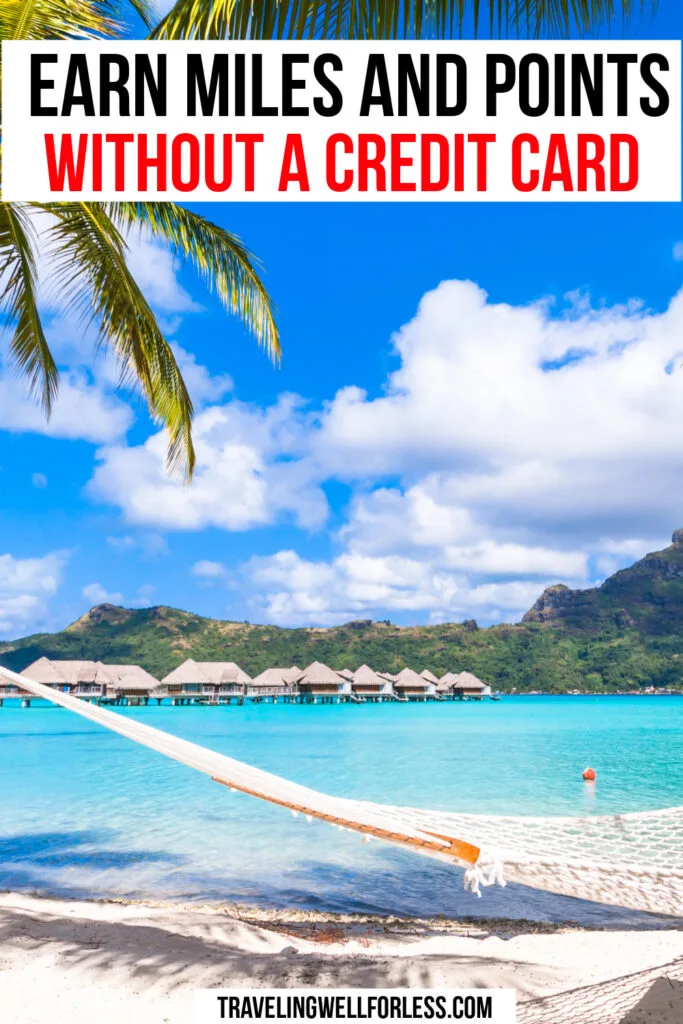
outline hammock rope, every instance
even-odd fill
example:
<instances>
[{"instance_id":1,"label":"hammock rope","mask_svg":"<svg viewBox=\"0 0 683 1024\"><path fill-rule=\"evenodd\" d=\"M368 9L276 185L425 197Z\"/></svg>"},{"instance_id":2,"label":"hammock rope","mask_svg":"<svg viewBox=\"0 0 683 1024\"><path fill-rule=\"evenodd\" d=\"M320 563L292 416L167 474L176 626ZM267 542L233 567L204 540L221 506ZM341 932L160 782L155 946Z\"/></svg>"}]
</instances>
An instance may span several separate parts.
<instances>
[{"instance_id":1,"label":"hammock rope","mask_svg":"<svg viewBox=\"0 0 683 1024\"><path fill-rule=\"evenodd\" d=\"M683 917L683 807L621 815L582 817L515 817L463 814L392 806L326 795L147 725L83 701L0 667L0 674L35 696L51 701L102 726L203 773L227 787L336 826L397 845L465 869L465 886L481 896L481 886L513 882L563 895L643 911Z\"/></svg>"}]
</instances>

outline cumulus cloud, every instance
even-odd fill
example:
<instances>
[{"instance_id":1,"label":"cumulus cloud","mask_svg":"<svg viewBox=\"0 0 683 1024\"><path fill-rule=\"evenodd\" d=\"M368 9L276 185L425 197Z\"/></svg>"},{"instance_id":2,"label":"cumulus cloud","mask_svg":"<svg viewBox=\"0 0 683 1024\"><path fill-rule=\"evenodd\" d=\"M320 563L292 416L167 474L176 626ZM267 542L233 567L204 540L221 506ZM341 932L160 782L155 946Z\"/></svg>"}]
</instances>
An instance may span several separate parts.
<instances>
[{"instance_id":1,"label":"cumulus cloud","mask_svg":"<svg viewBox=\"0 0 683 1024\"><path fill-rule=\"evenodd\" d=\"M134 597L127 599L119 592L109 592L99 583L92 583L83 587L82 594L92 605L104 604L124 605L128 607L140 608L149 606L153 595L156 589L154 585L148 584L141 585Z\"/></svg>"},{"instance_id":2,"label":"cumulus cloud","mask_svg":"<svg viewBox=\"0 0 683 1024\"><path fill-rule=\"evenodd\" d=\"M200 312L202 308L190 295L178 280L178 267L173 255L168 248L142 233L135 232L129 240L127 259L128 264L143 293L155 311L169 314L174 313Z\"/></svg>"},{"instance_id":3,"label":"cumulus cloud","mask_svg":"<svg viewBox=\"0 0 683 1024\"><path fill-rule=\"evenodd\" d=\"M519 617L546 584L561 580L577 587L586 585L662 544L683 513L683 484L681 336L683 329L683 296L677 295L664 313L650 313L638 303L594 308L585 295L572 294L564 311L547 302L517 306L490 302L484 291L471 282L446 282L424 297L415 318L395 335L394 346L401 363L380 397L370 398L357 387L343 388L327 406L306 455L326 475L360 488L338 537L343 552L326 563L307 563L288 551L248 563L244 570L255 601L278 621L338 621L348 615L379 608L424 611L435 620L473 613L488 621ZM381 486L381 479L399 477L399 486Z\"/></svg>"},{"instance_id":4,"label":"cumulus cloud","mask_svg":"<svg viewBox=\"0 0 683 1024\"><path fill-rule=\"evenodd\" d=\"M372 400L355 388L341 390L329 407L315 442L317 455L336 476L374 477L400 474L406 479L433 474L446 504L465 507L473 518L504 523L509 536L516 530L546 537L572 534L587 543L602 535L641 536L645 523L667 531L680 513L683 496L683 449L680 444L683 375L675 367L683 323L683 295L676 296L665 313L653 314L634 306L598 309L572 307L567 315L557 315L547 303L518 306L489 302L485 293L472 282L447 282L424 297L416 316L394 339L401 366L388 380L386 394Z\"/></svg>"},{"instance_id":5,"label":"cumulus cloud","mask_svg":"<svg viewBox=\"0 0 683 1024\"><path fill-rule=\"evenodd\" d=\"M226 578L227 571L225 566L219 562L207 560L200 560L192 566L191 574L199 579L210 582Z\"/></svg>"},{"instance_id":6,"label":"cumulus cloud","mask_svg":"<svg viewBox=\"0 0 683 1024\"><path fill-rule=\"evenodd\" d=\"M0 635L7 637L17 635L30 629L35 630L46 622L49 610L49 601L59 590L68 556L67 552L53 552L41 557L21 559L8 553L0 555Z\"/></svg>"},{"instance_id":7,"label":"cumulus cloud","mask_svg":"<svg viewBox=\"0 0 683 1024\"><path fill-rule=\"evenodd\" d=\"M3 372L0 362L0 429L18 432L38 433L50 437L76 440L81 439L97 444L110 443L122 437L133 423L133 413L129 406L117 396L88 381L83 373L75 371L63 374L59 396L49 420L22 383L11 372Z\"/></svg>"},{"instance_id":8,"label":"cumulus cloud","mask_svg":"<svg viewBox=\"0 0 683 1024\"><path fill-rule=\"evenodd\" d=\"M94 582L83 587L82 592L83 596L94 605L106 603L111 604L121 604L123 601L123 595L118 592L109 592L100 583Z\"/></svg>"},{"instance_id":9,"label":"cumulus cloud","mask_svg":"<svg viewBox=\"0 0 683 1024\"><path fill-rule=\"evenodd\" d=\"M312 621L329 624L385 610L411 614L424 612L432 622L463 618L474 614L489 622L508 619L520 609L528 607L538 595L539 587L548 584L549 580L490 582L473 583L467 575L443 570L437 564L396 555L373 557L347 552L328 562L313 562L302 558L293 550L286 550L269 557L254 557L242 567L244 583L252 596L252 605L270 620L285 625L294 625Z\"/></svg>"},{"instance_id":10,"label":"cumulus cloud","mask_svg":"<svg viewBox=\"0 0 683 1024\"><path fill-rule=\"evenodd\" d=\"M518 305L492 301L474 282L449 281L424 296L415 316L392 339L399 365L376 398L353 386L343 388L317 411L290 395L264 410L232 400L203 410L195 422L199 467L195 483L189 490L166 480L163 465L165 442L160 434L135 448L117 444L102 447L90 493L121 508L129 522L177 530L246 530L288 518L307 531L323 527L328 517L323 485L342 480L352 494L329 560L309 561L290 549L247 561L240 578L253 605L280 622L334 621L366 611L419 612L432 619L476 615L484 620L515 619L547 584L558 580L582 587L665 542L673 526L683 525L683 370L683 292L662 312L651 312L635 301L618 306L594 306L585 294Z\"/></svg>"},{"instance_id":11,"label":"cumulus cloud","mask_svg":"<svg viewBox=\"0 0 683 1024\"><path fill-rule=\"evenodd\" d=\"M163 433L156 434L138 447L111 446L98 452L99 464L88 488L95 498L120 506L130 523L154 525L164 529L197 530L214 526L230 531L241 530L273 523L281 513L291 515L300 526L309 529L322 526L328 513L324 493L310 480L310 472L301 460L281 461L282 457L304 444L305 419L296 396L284 395L276 405L265 410L255 409L238 402L208 409L196 416L194 433L197 467L192 487L168 478L165 467L166 439Z\"/></svg>"}]
</instances>

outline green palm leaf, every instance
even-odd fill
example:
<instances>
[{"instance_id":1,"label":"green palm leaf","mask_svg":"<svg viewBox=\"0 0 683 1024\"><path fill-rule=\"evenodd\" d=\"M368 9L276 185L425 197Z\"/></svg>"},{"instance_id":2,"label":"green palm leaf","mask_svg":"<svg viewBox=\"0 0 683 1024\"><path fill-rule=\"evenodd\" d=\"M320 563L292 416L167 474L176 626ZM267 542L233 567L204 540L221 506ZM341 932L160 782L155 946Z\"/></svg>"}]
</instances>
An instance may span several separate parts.
<instances>
[{"instance_id":1,"label":"green palm leaf","mask_svg":"<svg viewBox=\"0 0 683 1024\"><path fill-rule=\"evenodd\" d=\"M638 9L653 8L657 0L605 0L249 0L178 0L151 35L161 39L222 39L317 38L336 39L449 38L460 33L468 17L478 31L486 23L491 36L523 33L534 36L545 33L558 36L567 35L574 29L585 35L620 15L627 19Z\"/></svg>"},{"instance_id":2,"label":"green palm leaf","mask_svg":"<svg viewBox=\"0 0 683 1024\"><path fill-rule=\"evenodd\" d=\"M127 11L134 11L149 28L153 23L153 5L151 0L3 0L0 4L0 38L7 40L26 39L80 39L113 36L123 27Z\"/></svg>"},{"instance_id":3,"label":"green palm leaf","mask_svg":"<svg viewBox=\"0 0 683 1024\"><path fill-rule=\"evenodd\" d=\"M13 205L0 203L0 314L13 330L11 354L49 416L57 392L59 375L45 337L36 299L36 252L41 242L32 224L30 210L49 211L56 223L47 233L47 262L53 261L57 283L67 309L98 325L100 345L111 345L123 365L123 379L139 384L153 419L169 431L168 468L190 479L196 463L191 430L193 410L191 400L171 349L126 262L126 235L136 226L168 244L174 252L191 262L209 287L215 290L225 307L243 321L275 361L281 356L272 303L260 278L257 261L235 235L174 204L134 204L60 203ZM103 38L118 34L131 10L151 25L152 0L0 0L0 39L73 39Z\"/></svg>"},{"instance_id":4,"label":"green palm leaf","mask_svg":"<svg viewBox=\"0 0 683 1024\"><path fill-rule=\"evenodd\" d=\"M49 417L58 388L59 374L46 340L38 309L36 267L34 254L36 242L34 230L25 209L16 204L0 203L0 279L2 286L0 297L0 312L5 324L14 327L10 347L10 354L17 365L27 376L31 389Z\"/></svg>"},{"instance_id":5,"label":"green palm leaf","mask_svg":"<svg viewBox=\"0 0 683 1024\"><path fill-rule=\"evenodd\" d=\"M278 361L281 353L279 339L272 302L258 274L256 259L235 235L200 216L174 203L140 203L108 203L107 211L114 222L126 232L137 226L148 231L152 236L161 240L176 253L189 260L202 277L209 289L215 289L226 309L240 318L273 360Z\"/></svg>"},{"instance_id":6,"label":"green palm leaf","mask_svg":"<svg viewBox=\"0 0 683 1024\"><path fill-rule=\"evenodd\" d=\"M55 217L55 224L48 231L47 249L60 294L66 296L66 308L98 326L100 345L113 347L122 365L122 380L128 383L138 382L153 418L167 429L170 436L167 463L169 472L190 478L196 464L191 434L192 403L173 353L126 262L124 239L100 203L41 203L41 208Z\"/></svg>"}]
</instances>

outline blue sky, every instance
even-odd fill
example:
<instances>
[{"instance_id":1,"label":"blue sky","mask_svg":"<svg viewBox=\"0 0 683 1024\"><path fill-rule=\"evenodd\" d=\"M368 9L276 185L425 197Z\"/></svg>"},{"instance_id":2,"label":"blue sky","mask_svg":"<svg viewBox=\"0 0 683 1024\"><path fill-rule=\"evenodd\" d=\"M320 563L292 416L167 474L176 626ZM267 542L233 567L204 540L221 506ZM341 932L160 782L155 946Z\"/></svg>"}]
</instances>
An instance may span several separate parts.
<instances>
[{"instance_id":1,"label":"blue sky","mask_svg":"<svg viewBox=\"0 0 683 1024\"><path fill-rule=\"evenodd\" d=\"M683 523L683 346L683 267L683 219L678 205L217 205L196 208L237 233L261 258L278 310L285 357L277 370L191 274L146 242L135 242L132 258L145 290L179 350L196 401L199 472L190 491L170 484L162 476L162 445L137 398L117 390L112 368L45 297L45 315L63 373L63 395L51 425L46 425L0 357L0 638L62 627L104 599L135 606L163 603L218 617L296 624L327 624L355 617L389 618L400 623L452 620L515 621L549 582L585 587L658 545ZM663 2L653 25L637 25L637 36L681 38L683 16Z\"/></svg>"}]
</instances>

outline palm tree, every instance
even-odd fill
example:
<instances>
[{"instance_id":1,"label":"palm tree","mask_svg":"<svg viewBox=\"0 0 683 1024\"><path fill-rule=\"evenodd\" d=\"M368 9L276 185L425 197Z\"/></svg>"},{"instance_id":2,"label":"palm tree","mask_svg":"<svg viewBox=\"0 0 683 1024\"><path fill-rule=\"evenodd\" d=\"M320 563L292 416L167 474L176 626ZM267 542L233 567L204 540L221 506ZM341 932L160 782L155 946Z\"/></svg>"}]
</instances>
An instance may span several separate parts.
<instances>
[{"instance_id":1,"label":"palm tree","mask_svg":"<svg viewBox=\"0 0 683 1024\"><path fill-rule=\"evenodd\" d=\"M174 355L126 260L128 238L136 229L167 244L174 253L191 263L227 308L244 322L273 359L279 358L280 348L272 303L258 273L257 262L235 235L174 203L98 203L74 202L18 203L0 202L0 314L12 331L10 354L49 417L59 387L59 374L44 331L38 303L38 259L52 268L51 276L67 312L76 312L85 320L97 324L100 344L111 347L120 361L123 381L137 384L145 398L152 418L169 431L168 468L190 479L196 464L192 440L192 402ZM0 7L0 39L46 39L100 38L117 34L127 9L150 22L149 0L2 0Z\"/></svg>"},{"instance_id":2,"label":"palm tree","mask_svg":"<svg viewBox=\"0 0 683 1024\"><path fill-rule=\"evenodd\" d=\"M585 35L620 15L627 19L635 10L648 7L648 0L248 0L176 0L175 4L154 30L153 37L171 39L260 39L283 38L363 39L450 38L461 33L465 25L487 30L491 36L522 35L534 37L545 33L564 37L574 30ZM649 0L650 9L658 0Z\"/></svg>"}]
</instances>

